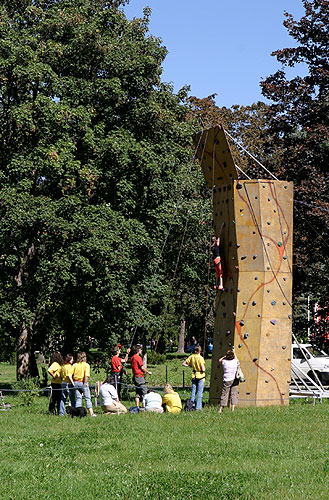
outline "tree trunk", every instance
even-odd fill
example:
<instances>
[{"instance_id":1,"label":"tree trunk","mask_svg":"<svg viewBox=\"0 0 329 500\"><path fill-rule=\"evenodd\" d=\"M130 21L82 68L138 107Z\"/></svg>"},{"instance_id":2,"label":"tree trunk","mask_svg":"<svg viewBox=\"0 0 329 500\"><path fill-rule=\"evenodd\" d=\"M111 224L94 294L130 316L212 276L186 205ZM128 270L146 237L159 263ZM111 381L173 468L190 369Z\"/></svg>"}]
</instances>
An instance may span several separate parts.
<instances>
[{"instance_id":1,"label":"tree trunk","mask_svg":"<svg viewBox=\"0 0 329 500\"><path fill-rule=\"evenodd\" d=\"M31 342L31 336L29 330L24 321L20 332L17 341L17 367L16 372L17 380L23 379L27 377L39 377L38 367L37 366Z\"/></svg>"},{"instance_id":2,"label":"tree trunk","mask_svg":"<svg viewBox=\"0 0 329 500\"><path fill-rule=\"evenodd\" d=\"M28 328L24 319L17 340L17 365L16 372L17 380L20 380L28 376L33 377L39 376L38 370L32 346L32 327ZM23 280L25 269L29 261L31 261L35 254L35 246L32 242L26 254L21 255L18 273L15 278L18 288L23 288Z\"/></svg>"},{"instance_id":3,"label":"tree trunk","mask_svg":"<svg viewBox=\"0 0 329 500\"><path fill-rule=\"evenodd\" d=\"M177 352L180 353L184 353L184 348L185 332L186 322L183 316L181 319L181 320L179 336L178 347Z\"/></svg>"}]
</instances>

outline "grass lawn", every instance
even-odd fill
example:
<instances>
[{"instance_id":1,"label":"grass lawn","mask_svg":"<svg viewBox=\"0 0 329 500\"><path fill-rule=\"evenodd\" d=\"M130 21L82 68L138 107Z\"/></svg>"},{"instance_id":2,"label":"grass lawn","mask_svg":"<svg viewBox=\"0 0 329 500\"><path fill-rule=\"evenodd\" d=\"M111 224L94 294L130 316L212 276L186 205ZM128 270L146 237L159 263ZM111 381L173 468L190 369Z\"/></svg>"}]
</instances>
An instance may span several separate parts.
<instances>
[{"instance_id":1,"label":"grass lawn","mask_svg":"<svg viewBox=\"0 0 329 500\"><path fill-rule=\"evenodd\" d=\"M329 467L328 446L329 402L317 403L314 408L310 402L293 401L289 407L239 409L233 414L228 410L220 416L214 408L206 408L202 411L172 415L141 414L137 415L103 416L97 407L98 417L81 419L61 418L47 414L48 401L46 397L36 397L31 406L21 406L21 397L14 395L6 396L6 400L14 405L12 409L0 412L0 490L2 499L105 499L110 498L133 499L141 498L162 499L328 499L328 473ZM9 366L0 364L0 385L11 377L5 368Z\"/></svg>"}]
</instances>

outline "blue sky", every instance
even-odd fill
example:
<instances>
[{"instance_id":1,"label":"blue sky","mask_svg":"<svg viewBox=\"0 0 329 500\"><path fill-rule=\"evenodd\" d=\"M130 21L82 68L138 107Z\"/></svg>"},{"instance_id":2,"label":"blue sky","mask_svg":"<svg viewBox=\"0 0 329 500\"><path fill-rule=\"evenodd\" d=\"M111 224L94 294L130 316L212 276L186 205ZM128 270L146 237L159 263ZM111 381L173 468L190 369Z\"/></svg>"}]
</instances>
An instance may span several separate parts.
<instances>
[{"instance_id":1,"label":"blue sky","mask_svg":"<svg viewBox=\"0 0 329 500\"><path fill-rule=\"evenodd\" d=\"M269 56L272 51L285 47L295 46L295 40L291 38L283 24L285 10L298 19L304 15L302 0L209 0L131 0L124 10L128 18L141 17L144 6L151 7L150 33L161 38L169 52L164 63L162 81L173 82L176 91L187 83L191 88L191 94L201 98L217 92L216 105L229 107L234 104L249 105L260 100L268 102L261 94L259 82L281 67L274 57ZM289 70L287 74L290 78L296 74L295 70ZM302 75L302 68L296 72Z\"/></svg>"}]
</instances>

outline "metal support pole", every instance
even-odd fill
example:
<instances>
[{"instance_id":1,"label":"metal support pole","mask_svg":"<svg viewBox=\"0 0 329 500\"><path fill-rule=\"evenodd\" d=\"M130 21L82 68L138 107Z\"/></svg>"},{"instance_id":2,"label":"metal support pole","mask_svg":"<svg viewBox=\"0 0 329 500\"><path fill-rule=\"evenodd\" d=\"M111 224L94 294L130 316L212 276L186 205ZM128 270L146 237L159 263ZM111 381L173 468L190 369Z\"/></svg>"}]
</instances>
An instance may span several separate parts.
<instances>
[{"instance_id":1,"label":"metal support pole","mask_svg":"<svg viewBox=\"0 0 329 500\"><path fill-rule=\"evenodd\" d=\"M166 365L166 383L168 383L168 365Z\"/></svg>"}]
</instances>

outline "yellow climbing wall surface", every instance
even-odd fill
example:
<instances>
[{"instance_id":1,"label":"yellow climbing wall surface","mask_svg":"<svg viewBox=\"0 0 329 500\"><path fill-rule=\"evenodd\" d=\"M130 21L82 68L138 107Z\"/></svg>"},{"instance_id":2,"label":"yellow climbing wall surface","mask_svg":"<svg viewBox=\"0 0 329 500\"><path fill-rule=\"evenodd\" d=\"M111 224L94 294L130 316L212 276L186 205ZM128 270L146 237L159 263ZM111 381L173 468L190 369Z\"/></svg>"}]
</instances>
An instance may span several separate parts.
<instances>
[{"instance_id":1,"label":"yellow climbing wall surface","mask_svg":"<svg viewBox=\"0 0 329 500\"><path fill-rule=\"evenodd\" d=\"M252 406L284 405L289 403L290 361L292 326L292 233L293 183L271 180L239 180L224 132L218 125L198 136L198 155L208 184L213 190L213 213L215 232L217 236L224 221L221 237L221 254L224 273L224 292L218 292L216 296L213 355L210 392L210 401L215 405L219 401L222 385L222 369L217 360L233 345L247 381L239 385L239 406ZM215 284L215 272L212 279Z\"/></svg>"}]
</instances>

